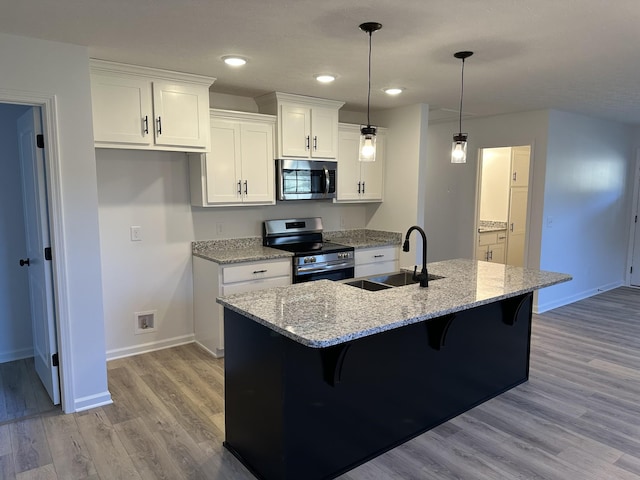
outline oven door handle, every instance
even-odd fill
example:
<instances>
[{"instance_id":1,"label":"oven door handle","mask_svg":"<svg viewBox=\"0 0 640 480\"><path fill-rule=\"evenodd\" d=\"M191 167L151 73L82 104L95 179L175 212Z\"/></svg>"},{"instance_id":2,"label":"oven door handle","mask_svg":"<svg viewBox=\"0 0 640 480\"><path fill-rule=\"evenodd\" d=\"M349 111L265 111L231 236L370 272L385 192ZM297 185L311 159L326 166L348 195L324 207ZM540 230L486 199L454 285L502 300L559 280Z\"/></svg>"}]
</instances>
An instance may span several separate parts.
<instances>
[{"instance_id":1,"label":"oven door handle","mask_svg":"<svg viewBox=\"0 0 640 480\"><path fill-rule=\"evenodd\" d=\"M350 268L354 267L354 262L343 262L343 263L318 266L301 266L296 268L297 274L304 273L312 273L343 268Z\"/></svg>"}]
</instances>

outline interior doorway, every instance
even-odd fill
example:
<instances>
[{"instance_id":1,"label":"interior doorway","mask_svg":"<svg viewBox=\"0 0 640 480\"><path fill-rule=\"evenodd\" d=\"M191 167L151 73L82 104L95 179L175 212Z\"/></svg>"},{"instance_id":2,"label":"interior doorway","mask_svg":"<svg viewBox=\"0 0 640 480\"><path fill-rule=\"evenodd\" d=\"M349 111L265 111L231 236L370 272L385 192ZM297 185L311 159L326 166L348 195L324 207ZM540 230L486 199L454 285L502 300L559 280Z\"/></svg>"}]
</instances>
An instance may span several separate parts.
<instances>
[{"instance_id":1,"label":"interior doorway","mask_svg":"<svg viewBox=\"0 0 640 480\"><path fill-rule=\"evenodd\" d=\"M478 176L478 191L475 232L476 241L475 260L526 267L526 258L528 231L529 189L531 149L530 145L481 149Z\"/></svg>"},{"instance_id":2,"label":"interior doorway","mask_svg":"<svg viewBox=\"0 0 640 480\"><path fill-rule=\"evenodd\" d=\"M3 126L0 141L3 160L0 164L0 175L4 183L0 196L0 242L3 246L0 258L0 343L0 424L49 410L60 403L60 385L57 366L53 365L52 354L57 354L56 324L53 309L53 290L51 262L46 260L43 242L49 247L49 217L47 203L44 153L37 148L37 135L42 133L41 107L36 105L0 103L0 122ZM37 213L30 217L37 227L28 228L25 219L25 208ZM37 307L46 304L47 296L49 301L48 313ZM29 165L25 165L24 158L30 159ZM22 130L18 126L22 118Z\"/></svg>"}]
</instances>

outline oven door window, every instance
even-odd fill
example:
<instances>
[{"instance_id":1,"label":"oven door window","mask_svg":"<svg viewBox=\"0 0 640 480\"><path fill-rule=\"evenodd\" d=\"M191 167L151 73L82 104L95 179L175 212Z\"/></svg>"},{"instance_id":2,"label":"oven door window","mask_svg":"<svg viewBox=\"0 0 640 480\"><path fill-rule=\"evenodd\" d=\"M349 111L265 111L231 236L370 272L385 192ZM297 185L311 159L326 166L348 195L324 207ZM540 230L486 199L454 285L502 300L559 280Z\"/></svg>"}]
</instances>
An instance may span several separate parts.
<instances>
[{"instance_id":1,"label":"oven door window","mask_svg":"<svg viewBox=\"0 0 640 480\"><path fill-rule=\"evenodd\" d=\"M350 268L342 269L338 269L331 271L327 271L297 275L293 279L293 283L300 283L317 280L325 279L337 281L338 280L342 280L352 278L354 277L354 268L352 267Z\"/></svg>"}]
</instances>

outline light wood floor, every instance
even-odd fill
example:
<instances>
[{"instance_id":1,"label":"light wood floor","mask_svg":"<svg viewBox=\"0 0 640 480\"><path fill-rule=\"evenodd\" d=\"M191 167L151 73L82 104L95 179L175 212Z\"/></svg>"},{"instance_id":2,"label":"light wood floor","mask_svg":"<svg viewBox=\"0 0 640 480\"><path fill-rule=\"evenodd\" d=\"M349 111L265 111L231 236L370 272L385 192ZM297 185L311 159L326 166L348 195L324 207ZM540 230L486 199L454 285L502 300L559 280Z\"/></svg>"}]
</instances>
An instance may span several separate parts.
<instances>
[{"instance_id":1,"label":"light wood floor","mask_svg":"<svg viewBox=\"0 0 640 480\"><path fill-rule=\"evenodd\" d=\"M581 480L640 479L640 290L622 288L534 317L530 381L426 433L340 477L341 480L430 479L577 479ZM223 437L223 363L189 345L109 362L109 385L115 404L72 415L46 414L0 426L0 479L194 479L198 478L243 480L253 478L221 445Z\"/></svg>"}]
</instances>

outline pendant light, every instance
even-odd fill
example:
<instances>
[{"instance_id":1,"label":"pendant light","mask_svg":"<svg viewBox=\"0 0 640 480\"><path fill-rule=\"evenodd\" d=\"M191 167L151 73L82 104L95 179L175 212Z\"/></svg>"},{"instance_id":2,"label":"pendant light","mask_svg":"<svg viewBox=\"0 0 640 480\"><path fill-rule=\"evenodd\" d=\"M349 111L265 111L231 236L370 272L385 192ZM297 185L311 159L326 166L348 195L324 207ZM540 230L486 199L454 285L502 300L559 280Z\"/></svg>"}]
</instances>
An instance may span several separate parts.
<instances>
[{"instance_id":1,"label":"pendant light","mask_svg":"<svg viewBox=\"0 0 640 480\"><path fill-rule=\"evenodd\" d=\"M462 133L463 98L464 88L464 64L466 59L473 55L473 51L461 51L455 53L454 57L462 60L461 79L461 90L459 116L459 129L457 134L453 135L453 139L451 155L451 163L466 163L467 143L468 133Z\"/></svg>"},{"instance_id":2,"label":"pendant light","mask_svg":"<svg viewBox=\"0 0 640 480\"><path fill-rule=\"evenodd\" d=\"M367 126L361 126L360 137L359 161L364 162L371 162L375 161L376 153L376 127L371 125L370 118L370 105L371 83L371 55L372 33L382 28L382 24L375 22L368 22L358 25L360 29L369 35L368 73L368 85L367 108Z\"/></svg>"}]
</instances>

